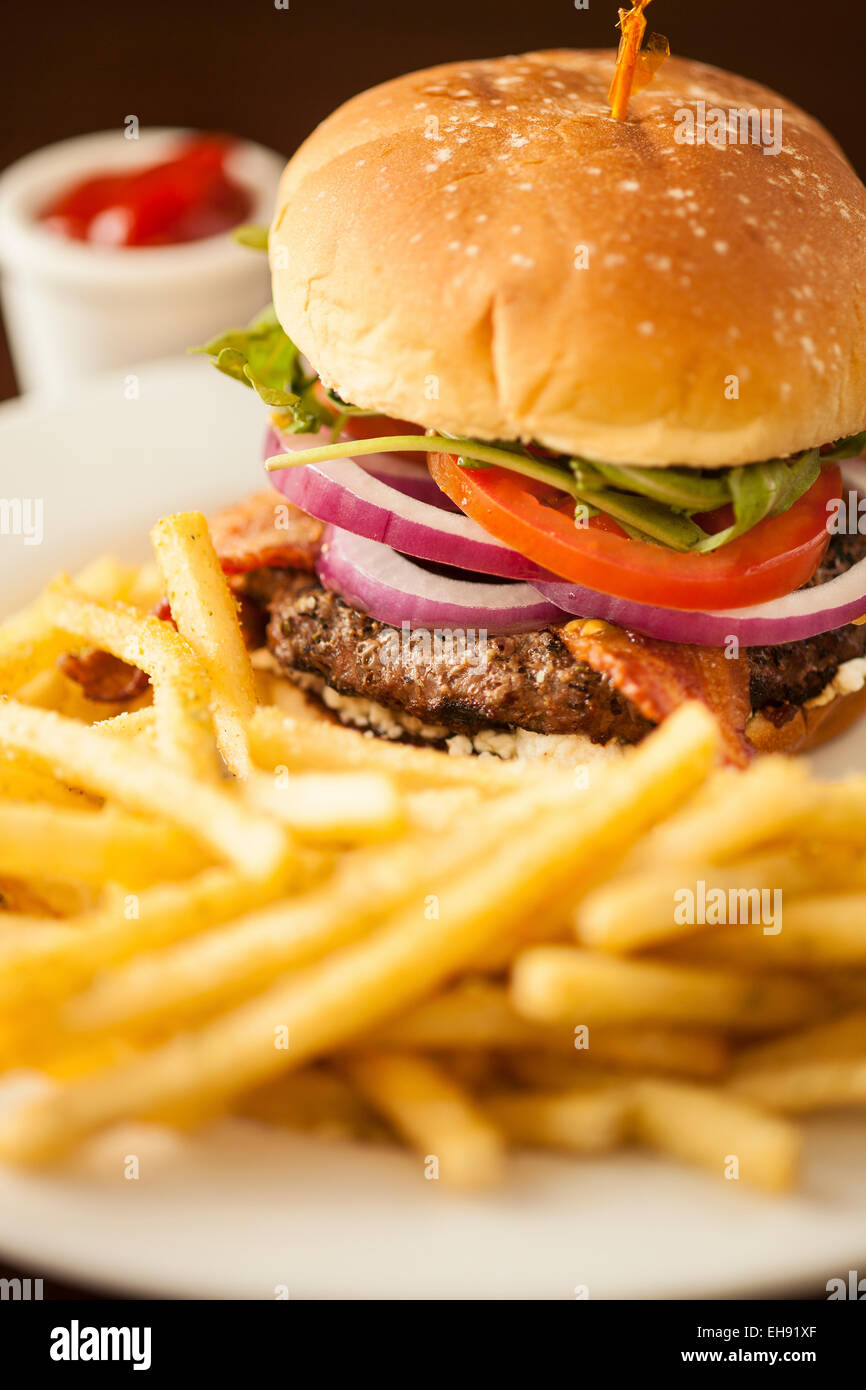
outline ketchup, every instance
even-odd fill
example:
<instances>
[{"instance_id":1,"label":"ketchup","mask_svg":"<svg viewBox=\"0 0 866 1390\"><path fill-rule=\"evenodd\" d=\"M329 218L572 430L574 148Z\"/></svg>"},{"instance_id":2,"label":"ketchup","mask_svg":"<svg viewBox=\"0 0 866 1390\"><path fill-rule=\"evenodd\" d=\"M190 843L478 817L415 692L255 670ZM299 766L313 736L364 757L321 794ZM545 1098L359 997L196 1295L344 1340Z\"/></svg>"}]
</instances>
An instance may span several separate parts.
<instances>
[{"instance_id":1,"label":"ketchup","mask_svg":"<svg viewBox=\"0 0 866 1390\"><path fill-rule=\"evenodd\" d=\"M204 136L185 143L171 159L130 172L96 174L68 187L39 213L39 220L48 228L71 239L109 247L148 247L189 242L224 232L246 220L253 208L253 199L249 191L226 174L224 161L237 142L227 136Z\"/></svg>"}]
</instances>

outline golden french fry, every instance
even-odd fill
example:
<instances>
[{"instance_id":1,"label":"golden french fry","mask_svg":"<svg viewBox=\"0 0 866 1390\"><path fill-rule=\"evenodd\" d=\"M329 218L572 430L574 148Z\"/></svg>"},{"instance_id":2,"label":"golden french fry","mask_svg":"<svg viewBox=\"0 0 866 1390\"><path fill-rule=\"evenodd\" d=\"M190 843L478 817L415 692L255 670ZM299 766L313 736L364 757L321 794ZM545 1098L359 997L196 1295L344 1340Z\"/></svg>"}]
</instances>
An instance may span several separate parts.
<instances>
[{"instance_id":1,"label":"golden french fry","mask_svg":"<svg viewBox=\"0 0 866 1390\"><path fill-rule=\"evenodd\" d=\"M406 788L472 786L488 792L507 791L546 774L492 758L448 757L435 750L365 738L356 731L324 722L295 718L274 707L262 706L256 710L248 727L251 753L256 763L268 770L283 766L292 771L378 772L388 775Z\"/></svg>"},{"instance_id":2,"label":"golden french fry","mask_svg":"<svg viewBox=\"0 0 866 1390\"><path fill-rule=\"evenodd\" d=\"M266 774L254 769L245 781L244 792L247 803L258 811L271 815L300 839L310 843L324 842L369 843L393 837L406 824L403 803L393 781L382 774L361 772L331 773Z\"/></svg>"},{"instance_id":3,"label":"golden french fry","mask_svg":"<svg viewBox=\"0 0 866 1390\"><path fill-rule=\"evenodd\" d=\"M800 1146L797 1131L783 1119L764 1113L743 1100L715 1089L666 1080L649 1079L633 1083L633 1121L638 1138L644 1143L674 1157L704 1168L722 1179L740 1179L773 1192L787 1191L795 1180Z\"/></svg>"},{"instance_id":4,"label":"golden french fry","mask_svg":"<svg viewBox=\"0 0 866 1390\"><path fill-rule=\"evenodd\" d=\"M343 1064L345 1071L364 1097L424 1158L424 1172L459 1187L476 1188L492 1185L500 1176L504 1155L503 1136L498 1128L449 1075L431 1061L407 1054L370 1052L351 1057Z\"/></svg>"},{"instance_id":5,"label":"golden french fry","mask_svg":"<svg viewBox=\"0 0 866 1390\"><path fill-rule=\"evenodd\" d=\"M576 793L572 804L559 800L524 827L522 834L443 883L434 914L425 915L421 904L402 907L365 939L332 955L196 1030L184 1032L130 1062L64 1086L0 1115L0 1154L19 1161L46 1158L103 1125L129 1114L141 1115L183 1104L189 1098L228 1097L339 1046L406 1008L472 961L484 947L522 918L545 909L572 879L605 853L615 859L635 837L668 812L708 774L718 747L718 726L702 705L684 705L635 752L607 772L601 793L591 798ZM0 707L0 740L10 737Z\"/></svg>"},{"instance_id":6,"label":"golden french fry","mask_svg":"<svg viewBox=\"0 0 866 1390\"><path fill-rule=\"evenodd\" d=\"M786 1113L800 1113L829 1108L866 1105L866 1055L855 1058L828 1058L794 1061L761 1069L757 1067L740 1072L731 1081L731 1091L749 1101Z\"/></svg>"},{"instance_id":7,"label":"golden french fry","mask_svg":"<svg viewBox=\"0 0 866 1390\"><path fill-rule=\"evenodd\" d=\"M810 789L807 770L803 764L777 756L768 756L756 761L744 772L723 772L718 774L691 803L686 805L637 846L628 866L655 870L659 864L696 860L712 864L720 864L749 852L756 846L771 842L807 816L815 798Z\"/></svg>"},{"instance_id":8,"label":"golden french fry","mask_svg":"<svg viewBox=\"0 0 866 1390\"><path fill-rule=\"evenodd\" d=\"M60 934L17 932L14 939L0 939L0 1002L6 1011L6 1033L14 1029L13 1011L29 1011L29 1022L41 1020L41 1010L47 1002L82 988L99 972L147 951L156 951L261 906L279 896L282 886L277 875L254 879L229 869L207 869L186 883L162 883L141 891L131 915L123 898L79 917Z\"/></svg>"},{"instance_id":9,"label":"golden french fry","mask_svg":"<svg viewBox=\"0 0 866 1390\"><path fill-rule=\"evenodd\" d=\"M61 778L98 795L113 797L128 809L159 817L185 830L215 854L255 877L281 871L291 851L285 830L242 806L229 790L190 777L176 768L158 762L145 752L48 711L32 709L11 700L0 700L0 748L20 751L51 765Z\"/></svg>"},{"instance_id":10,"label":"golden french fry","mask_svg":"<svg viewBox=\"0 0 866 1390\"><path fill-rule=\"evenodd\" d=\"M631 1109L630 1091L626 1085L614 1083L573 1090L533 1093L505 1092L484 1096L483 1109L512 1143L530 1147L554 1148L585 1154L608 1152L618 1147L625 1140Z\"/></svg>"},{"instance_id":11,"label":"golden french fry","mask_svg":"<svg viewBox=\"0 0 866 1390\"><path fill-rule=\"evenodd\" d=\"M734 1071L736 1075L804 1062L866 1057L866 1010L854 1010L837 1018L741 1049L735 1059Z\"/></svg>"},{"instance_id":12,"label":"golden french fry","mask_svg":"<svg viewBox=\"0 0 866 1390\"><path fill-rule=\"evenodd\" d=\"M246 776L251 768L244 725L251 716L256 704L253 672L239 623L237 607L218 560L204 515L197 513L183 513L162 518L151 531L151 538L177 629L200 660L211 685L218 744L227 767L237 776Z\"/></svg>"},{"instance_id":13,"label":"golden french fry","mask_svg":"<svg viewBox=\"0 0 866 1390\"><path fill-rule=\"evenodd\" d=\"M45 594L46 608L56 627L149 673L152 681L158 745L165 759L200 777L215 776L209 682L200 661L171 624L153 616L143 617L132 608L105 604L80 594L66 578L55 581Z\"/></svg>"},{"instance_id":14,"label":"golden french fry","mask_svg":"<svg viewBox=\"0 0 866 1390\"><path fill-rule=\"evenodd\" d=\"M366 1040L375 1048L395 1047L428 1051L494 1049L500 1052L529 1052L541 1050L562 1056L573 1071L598 1064L643 1070L680 1072L699 1076L720 1074L727 1066L730 1052L718 1034L660 1028L599 1026L572 1028L570 1021L551 1025L533 1022L514 1012L507 990L499 984L470 979L425 1001Z\"/></svg>"},{"instance_id":15,"label":"golden french fry","mask_svg":"<svg viewBox=\"0 0 866 1390\"><path fill-rule=\"evenodd\" d=\"M316 1065L247 1092L239 1098L234 1107L234 1113L273 1125L316 1133L326 1137L381 1138L384 1131L375 1120L355 1089L341 1076L331 1069Z\"/></svg>"},{"instance_id":16,"label":"golden french fry","mask_svg":"<svg viewBox=\"0 0 866 1390\"><path fill-rule=\"evenodd\" d=\"M184 878L207 863L207 856L186 833L108 808L98 811L24 802L0 801L0 873L38 877L50 866L51 878L102 885L111 879L130 887L139 887L163 879ZM50 844L50 861L46 865L46 848Z\"/></svg>"},{"instance_id":17,"label":"golden french fry","mask_svg":"<svg viewBox=\"0 0 866 1390\"><path fill-rule=\"evenodd\" d=\"M636 874L608 882L582 899L575 913L574 924L579 941L586 947L615 953L647 950L715 928L685 910L686 900L694 904L701 897L705 904L723 895L725 919L731 910L741 924L773 925L769 920L784 897L787 903L795 893L815 886L815 875L810 864L783 852L722 867L685 863L650 872Z\"/></svg>"},{"instance_id":18,"label":"golden french fry","mask_svg":"<svg viewBox=\"0 0 866 1390\"><path fill-rule=\"evenodd\" d=\"M44 595L0 624L0 695L14 693L45 670L51 668L68 647L68 637L57 629L52 622ZM111 601L125 598L135 578L135 568L121 565L110 557L102 557L88 564L77 576L76 583L81 592L91 597Z\"/></svg>"},{"instance_id":19,"label":"golden french fry","mask_svg":"<svg viewBox=\"0 0 866 1390\"><path fill-rule=\"evenodd\" d=\"M749 1032L780 1030L816 1016L822 1005L822 995L813 985L795 978L754 977L721 970L700 969L659 962L626 960L568 947L534 947L518 957L513 968L511 996L515 1009L528 1018L543 1022L570 1021L574 1023L678 1023L725 1027L734 1031Z\"/></svg>"},{"instance_id":20,"label":"golden french fry","mask_svg":"<svg viewBox=\"0 0 866 1390\"><path fill-rule=\"evenodd\" d=\"M784 900L781 932L766 935L761 926L751 924L711 928L676 945L673 950L679 960L698 963L723 963L747 970L769 971L793 969L816 970L845 965L866 964L866 892L824 894Z\"/></svg>"},{"instance_id":21,"label":"golden french fry","mask_svg":"<svg viewBox=\"0 0 866 1390\"><path fill-rule=\"evenodd\" d=\"M519 824L521 799L510 797L489 808L472 841L458 835L431 845L424 839L350 856L331 878L290 899L243 913L235 895L230 911L213 910L213 884L206 874L184 886L186 897L201 903L189 929L182 908L184 892L159 897L159 889L141 895L138 915L149 919L145 935L119 923L116 910L103 912L79 936L78 950L68 943L60 950L33 948L39 972L33 972L28 952L9 953L5 969L0 953L0 1001L26 1002L27 983L44 995L53 968L93 971L94 961L104 967L112 950L114 961L129 960L114 971L104 970L88 989L64 1001L53 1018L51 1029L35 1028L32 1009L19 1020L9 1017L0 1033L0 1054L17 1063L65 1051L83 1036L111 1032L137 1038L197 1019L266 987L279 974L304 967L364 935L376 920L411 899L423 906L440 880L497 845L505 823Z\"/></svg>"}]
</instances>

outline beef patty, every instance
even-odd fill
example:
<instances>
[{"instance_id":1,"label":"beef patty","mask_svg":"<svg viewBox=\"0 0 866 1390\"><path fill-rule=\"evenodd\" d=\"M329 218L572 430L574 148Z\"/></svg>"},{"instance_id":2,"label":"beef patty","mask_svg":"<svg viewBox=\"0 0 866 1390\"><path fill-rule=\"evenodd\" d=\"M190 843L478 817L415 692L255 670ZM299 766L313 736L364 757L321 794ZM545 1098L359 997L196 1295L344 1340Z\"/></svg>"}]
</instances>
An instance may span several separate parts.
<instances>
[{"instance_id":1,"label":"beef patty","mask_svg":"<svg viewBox=\"0 0 866 1390\"><path fill-rule=\"evenodd\" d=\"M639 710L616 690L607 677L572 657L553 627L531 632L487 636L483 662L469 645L465 654L431 651L431 641L402 640L399 631L363 614L323 587L310 574L264 568L247 577L247 593L269 609L268 646L282 670L290 677L302 673L319 678L342 695L362 697L421 720L471 735L485 728L519 727L545 734L583 734L599 744L615 739L628 743L638 742L652 727ZM802 704L820 693L845 661L866 654L866 626L848 626L801 642L750 648L747 653L752 707L780 723ZM820 569L809 584L827 582L866 555L866 537L834 536Z\"/></svg>"}]
</instances>

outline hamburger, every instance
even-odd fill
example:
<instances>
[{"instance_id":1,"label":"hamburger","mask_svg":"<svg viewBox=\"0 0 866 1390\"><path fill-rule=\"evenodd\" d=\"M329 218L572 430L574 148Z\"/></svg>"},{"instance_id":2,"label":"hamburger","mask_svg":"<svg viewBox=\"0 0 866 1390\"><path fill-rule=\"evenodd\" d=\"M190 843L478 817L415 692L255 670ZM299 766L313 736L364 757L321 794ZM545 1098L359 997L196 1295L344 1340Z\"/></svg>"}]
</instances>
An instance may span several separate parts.
<instances>
[{"instance_id":1,"label":"hamburger","mask_svg":"<svg viewBox=\"0 0 866 1390\"><path fill-rule=\"evenodd\" d=\"M452 751L569 759L637 742L685 698L702 698L720 719L728 761L742 765L756 751L809 747L850 725L866 701L866 540L860 529L860 453L866 438L866 191L833 138L803 110L751 80L673 57L615 120L608 101L614 51L553 51L439 66L390 81L350 100L321 124L286 165L268 238L274 304L247 329L230 331L205 348L222 371L258 391L269 413L265 451L272 490L214 520L217 541L244 597L266 614L269 659L329 716L388 737L430 742Z\"/></svg>"}]
</instances>

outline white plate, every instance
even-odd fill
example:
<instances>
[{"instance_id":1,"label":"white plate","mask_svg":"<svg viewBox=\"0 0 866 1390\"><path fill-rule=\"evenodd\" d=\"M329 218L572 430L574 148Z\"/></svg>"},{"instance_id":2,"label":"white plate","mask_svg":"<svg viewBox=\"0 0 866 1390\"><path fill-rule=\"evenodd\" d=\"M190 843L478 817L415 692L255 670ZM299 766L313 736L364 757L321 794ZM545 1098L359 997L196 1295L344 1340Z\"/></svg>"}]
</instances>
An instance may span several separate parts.
<instances>
[{"instance_id":1,"label":"white plate","mask_svg":"<svg viewBox=\"0 0 866 1390\"><path fill-rule=\"evenodd\" d=\"M275 1298L277 1289L301 1298L571 1298L584 1285L592 1298L690 1298L771 1292L796 1287L821 1295L829 1278L866 1267L866 1118L839 1116L808 1124L804 1181L799 1195L777 1201L640 1154L577 1162L528 1155L515 1160L504 1188L483 1198L460 1196L424 1178L420 1161L402 1153L289 1136L233 1121L181 1140L142 1126L114 1130L63 1167L35 1174L0 1168L0 1252L38 1278L52 1274L135 1295ZM0 409L0 496L44 498L44 543L26 547L21 537L0 536L0 592L5 609L25 600L56 570L73 568L102 549L145 557L147 528L160 514L184 507L210 508L260 486L261 406L197 359L141 367L138 400L124 398L125 372L97 381L60 409L15 402ZM820 772L833 774L866 767L866 736L856 729L817 758ZM139 1179L123 1177L128 1154L139 1156Z\"/></svg>"}]
</instances>

